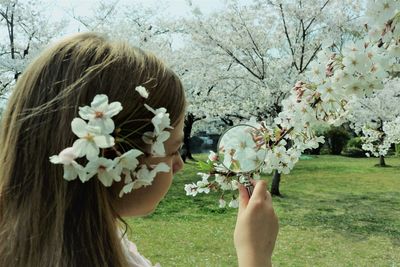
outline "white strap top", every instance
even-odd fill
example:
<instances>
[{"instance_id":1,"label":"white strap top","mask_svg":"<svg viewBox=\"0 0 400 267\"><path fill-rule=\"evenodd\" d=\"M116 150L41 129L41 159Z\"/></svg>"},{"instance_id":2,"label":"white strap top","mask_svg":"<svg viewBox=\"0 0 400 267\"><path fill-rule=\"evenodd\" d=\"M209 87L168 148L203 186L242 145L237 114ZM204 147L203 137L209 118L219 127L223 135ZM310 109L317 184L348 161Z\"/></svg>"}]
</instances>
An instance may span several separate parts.
<instances>
[{"instance_id":1,"label":"white strap top","mask_svg":"<svg viewBox=\"0 0 400 267\"><path fill-rule=\"evenodd\" d=\"M127 238L127 235L124 235L121 240L123 249L124 249L124 254L126 255L129 265L129 267L161 267L160 264L152 265L150 261L141 255L138 251L136 245Z\"/></svg>"}]
</instances>

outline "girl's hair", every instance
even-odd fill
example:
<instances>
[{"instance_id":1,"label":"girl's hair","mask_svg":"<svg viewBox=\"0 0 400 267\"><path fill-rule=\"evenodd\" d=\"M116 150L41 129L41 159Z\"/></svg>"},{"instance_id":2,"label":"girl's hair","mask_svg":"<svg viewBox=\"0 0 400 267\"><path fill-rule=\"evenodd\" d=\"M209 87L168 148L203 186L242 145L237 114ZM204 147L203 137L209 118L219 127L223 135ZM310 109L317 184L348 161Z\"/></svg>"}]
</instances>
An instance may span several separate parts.
<instances>
[{"instance_id":1,"label":"girl's hair","mask_svg":"<svg viewBox=\"0 0 400 267\"><path fill-rule=\"evenodd\" d=\"M57 154L65 148L70 146L77 137L72 133L70 124L74 117L78 117L78 107L90 104L96 94L106 94L111 102L120 101L124 109L113 118L116 126L122 125L121 130L128 134L136 131L137 135L121 146L122 151L134 143L140 146L139 141L142 132L147 131L151 125L150 120L154 115L144 107L143 100L134 88L140 84L150 92L146 103L153 108L165 107L170 114L171 124L175 125L182 117L185 104L184 92L180 80L175 74L153 55L146 53L123 42L113 42L95 33L83 33L64 39L44 52L28 67L20 78L9 100L7 109L2 120L0 142L0 266L126 266L126 261L122 249L117 227L121 219L115 211L112 204L115 197L109 188L104 187L96 178L82 184L78 179L68 182L63 179L63 169L61 165L54 165L49 162L49 156Z\"/></svg>"}]
</instances>

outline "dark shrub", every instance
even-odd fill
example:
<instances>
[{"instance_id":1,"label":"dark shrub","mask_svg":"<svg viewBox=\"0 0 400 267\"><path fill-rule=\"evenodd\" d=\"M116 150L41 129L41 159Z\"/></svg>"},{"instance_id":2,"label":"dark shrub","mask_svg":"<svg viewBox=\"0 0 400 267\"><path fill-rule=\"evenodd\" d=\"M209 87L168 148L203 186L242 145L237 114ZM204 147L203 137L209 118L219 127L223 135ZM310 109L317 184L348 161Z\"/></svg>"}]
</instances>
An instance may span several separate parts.
<instances>
[{"instance_id":1,"label":"dark shrub","mask_svg":"<svg viewBox=\"0 0 400 267\"><path fill-rule=\"evenodd\" d=\"M350 135L346 129L342 127L331 127L325 134L325 139L329 149L330 153L336 155L340 155L347 142L350 138Z\"/></svg>"},{"instance_id":2,"label":"dark shrub","mask_svg":"<svg viewBox=\"0 0 400 267\"><path fill-rule=\"evenodd\" d=\"M355 138L351 138L347 143L342 152L342 155L352 157L365 157L366 155L364 154L367 152L362 149L362 141L360 137L353 137Z\"/></svg>"}]
</instances>

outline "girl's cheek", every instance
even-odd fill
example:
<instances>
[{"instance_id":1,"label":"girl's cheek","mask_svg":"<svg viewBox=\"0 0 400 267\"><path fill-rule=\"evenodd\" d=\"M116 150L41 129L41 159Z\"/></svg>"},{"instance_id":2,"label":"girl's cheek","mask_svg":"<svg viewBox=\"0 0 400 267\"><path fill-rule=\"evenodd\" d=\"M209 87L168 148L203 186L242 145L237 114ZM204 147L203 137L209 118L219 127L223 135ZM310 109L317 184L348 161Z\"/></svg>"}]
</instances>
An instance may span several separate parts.
<instances>
[{"instance_id":1,"label":"girl's cheek","mask_svg":"<svg viewBox=\"0 0 400 267\"><path fill-rule=\"evenodd\" d=\"M164 157L148 157L143 159L141 163L140 161L141 164L154 165L155 165L162 162L165 163L170 166L172 165L172 158L171 156L168 156Z\"/></svg>"}]
</instances>

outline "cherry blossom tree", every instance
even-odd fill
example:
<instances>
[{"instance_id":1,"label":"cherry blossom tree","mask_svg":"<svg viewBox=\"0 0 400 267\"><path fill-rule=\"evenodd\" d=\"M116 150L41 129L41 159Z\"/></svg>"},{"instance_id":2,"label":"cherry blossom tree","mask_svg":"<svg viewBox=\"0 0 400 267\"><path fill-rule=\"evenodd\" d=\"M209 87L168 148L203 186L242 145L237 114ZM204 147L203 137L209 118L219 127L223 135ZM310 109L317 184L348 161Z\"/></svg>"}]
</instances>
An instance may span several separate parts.
<instances>
[{"instance_id":1,"label":"cherry blossom tree","mask_svg":"<svg viewBox=\"0 0 400 267\"><path fill-rule=\"evenodd\" d=\"M0 33L3 37L0 42L0 96L4 97L13 86L29 60L44 46L48 44L51 39L61 34L66 22L62 21L49 23L48 16L46 16L45 5L39 1L28 1L4 0L0 2Z\"/></svg>"},{"instance_id":2,"label":"cherry blossom tree","mask_svg":"<svg viewBox=\"0 0 400 267\"><path fill-rule=\"evenodd\" d=\"M227 3L223 11L209 15L203 15L199 10L194 9L195 18L186 19L181 22L191 44L191 52L187 53L188 59L186 68L190 74L190 86L193 93L188 96L208 102L196 108L204 110L208 117L219 117L229 125L238 120L248 119L252 116L260 117L279 112L279 104L292 82L285 73L291 64L282 59L277 65L278 58L273 49L275 47L271 32L266 31L266 27L273 29L277 26L273 16L252 6L240 6L234 2Z\"/></svg>"},{"instance_id":3,"label":"cherry blossom tree","mask_svg":"<svg viewBox=\"0 0 400 267\"><path fill-rule=\"evenodd\" d=\"M334 40L341 44L347 39L352 38L358 34L356 24L356 20L360 14L360 1L349 1L345 0L341 1L320 0L306 1L297 0L289 1L260 1L260 5L272 6L277 12L277 20L281 21L281 29L282 39L286 39L286 45L281 46L281 52L290 55L292 71L298 74L303 74L313 61L323 45ZM280 195L279 186L281 176L279 171L275 171L271 186L271 192L275 195Z\"/></svg>"},{"instance_id":4,"label":"cherry blossom tree","mask_svg":"<svg viewBox=\"0 0 400 267\"><path fill-rule=\"evenodd\" d=\"M362 147L364 150L368 151L367 155L371 154L380 159L379 166L383 167L386 166L384 158L393 143L400 138L400 136L396 136L394 129L386 127L385 130L383 126L393 124L400 116L400 107L398 104L400 101L400 80L397 78L387 80L382 90L376 91L371 95L366 97L354 100L350 104L350 110L348 118L356 132L363 135L362 139L364 143Z\"/></svg>"}]
</instances>

